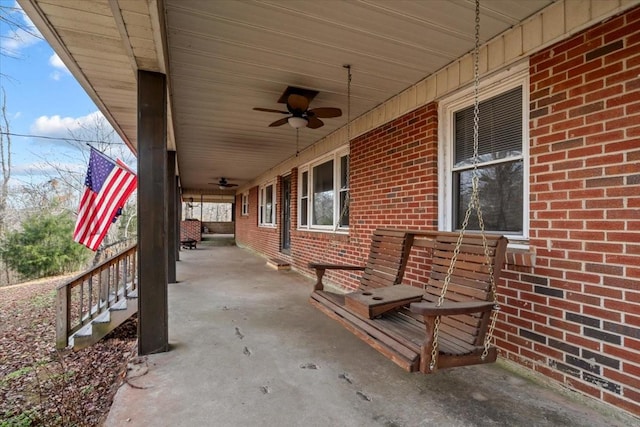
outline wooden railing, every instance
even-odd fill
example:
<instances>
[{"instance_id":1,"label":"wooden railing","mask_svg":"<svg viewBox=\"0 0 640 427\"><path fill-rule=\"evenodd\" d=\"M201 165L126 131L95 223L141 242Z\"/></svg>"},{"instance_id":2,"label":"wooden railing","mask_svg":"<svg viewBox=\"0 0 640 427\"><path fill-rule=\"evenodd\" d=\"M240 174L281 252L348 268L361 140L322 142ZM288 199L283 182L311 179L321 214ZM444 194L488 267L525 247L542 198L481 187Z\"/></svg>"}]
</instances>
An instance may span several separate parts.
<instances>
[{"instance_id":1,"label":"wooden railing","mask_svg":"<svg viewBox=\"0 0 640 427\"><path fill-rule=\"evenodd\" d=\"M137 245L135 244L110 258L65 284L58 286L57 292L56 347L60 349L67 347L70 337L76 332L96 318L127 297L128 294L136 290L138 269L137 262Z\"/></svg>"}]
</instances>

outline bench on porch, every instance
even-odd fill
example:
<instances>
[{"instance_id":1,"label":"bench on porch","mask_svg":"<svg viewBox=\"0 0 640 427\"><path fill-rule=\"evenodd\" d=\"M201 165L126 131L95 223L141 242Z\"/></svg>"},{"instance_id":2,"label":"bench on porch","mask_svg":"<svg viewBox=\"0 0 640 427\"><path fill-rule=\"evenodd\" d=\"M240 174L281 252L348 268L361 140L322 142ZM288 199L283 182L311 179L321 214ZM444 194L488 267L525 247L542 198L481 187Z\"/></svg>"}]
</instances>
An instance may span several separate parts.
<instances>
[{"instance_id":1,"label":"bench on porch","mask_svg":"<svg viewBox=\"0 0 640 427\"><path fill-rule=\"evenodd\" d=\"M444 303L438 307L437 303L457 243L458 233L379 229L373 233L370 252L365 266L345 266L334 264L310 263L309 267L315 269L318 279L310 298L310 303L340 323L347 329L408 372L432 373L439 369L495 361L497 356L496 347L488 347L485 355L484 339L489 328L491 312L494 307L490 276L484 251L482 235L467 233L462 241ZM430 277L422 289L401 284L413 245L429 249L432 254ZM322 280L326 270L362 270L358 291L340 294L325 290ZM486 236L489 260L493 267L494 281L498 281L504 260L507 242L503 236ZM437 348L433 352L433 330L437 317L440 321Z\"/></svg>"},{"instance_id":2,"label":"bench on porch","mask_svg":"<svg viewBox=\"0 0 640 427\"><path fill-rule=\"evenodd\" d=\"M181 244L182 248L187 249L196 249L197 241L194 239L188 239L184 240L181 240Z\"/></svg>"}]
</instances>

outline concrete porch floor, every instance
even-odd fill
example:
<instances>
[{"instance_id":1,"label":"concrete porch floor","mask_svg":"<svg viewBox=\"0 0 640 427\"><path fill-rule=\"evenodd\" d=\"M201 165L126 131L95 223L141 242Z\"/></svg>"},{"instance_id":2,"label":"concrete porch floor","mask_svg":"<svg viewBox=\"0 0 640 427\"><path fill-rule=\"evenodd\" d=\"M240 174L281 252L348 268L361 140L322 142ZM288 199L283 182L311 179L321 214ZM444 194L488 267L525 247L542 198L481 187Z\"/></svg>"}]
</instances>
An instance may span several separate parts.
<instances>
[{"instance_id":1,"label":"concrete porch floor","mask_svg":"<svg viewBox=\"0 0 640 427\"><path fill-rule=\"evenodd\" d=\"M172 351L147 357L131 372L128 381L117 392L105 426L488 426L617 426L638 425L640 420L588 399L546 386L508 363L445 370L430 376L406 373L330 319L310 306L307 300L313 281L294 272L279 272L267 267L265 259L237 247L217 247L204 245L195 250L182 251L178 269L179 283L169 285L169 337Z\"/></svg>"}]
</instances>

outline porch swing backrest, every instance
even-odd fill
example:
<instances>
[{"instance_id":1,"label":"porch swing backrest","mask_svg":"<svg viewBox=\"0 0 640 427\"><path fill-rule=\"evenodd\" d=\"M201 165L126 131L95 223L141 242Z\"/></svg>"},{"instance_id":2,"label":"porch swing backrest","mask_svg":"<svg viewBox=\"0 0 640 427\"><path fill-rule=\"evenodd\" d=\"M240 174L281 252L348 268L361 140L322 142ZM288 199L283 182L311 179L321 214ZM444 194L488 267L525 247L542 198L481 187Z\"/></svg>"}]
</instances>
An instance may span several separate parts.
<instances>
[{"instance_id":1,"label":"porch swing backrest","mask_svg":"<svg viewBox=\"0 0 640 427\"><path fill-rule=\"evenodd\" d=\"M385 287L401 284L413 241L413 235L400 230L376 229L373 234L368 258L363 272L360 278L360 286L361 290Z\"/></svg>"},{"instance_id":2,"label":"porch swing backrest","mask_svg":"<svg viewBox=\"0 0 640 427\"><path fill-rule=\"evenodd\" d=\"M493 301L490 276L481 236L468 234L462 240L457 260L454 266L445 299L452 302ZM469 346L481 346L490 320L489 312L466 315L442 316L440 325L441 335L440 350L445 353L452 352L456 353ZM424 300L431 302L436 302L441 294L443 285L447 274L458 238L458 233L438 234L433 244L433 252L430 276L425 288ZM489 262L493 263L494 281L498 281L505 255L507 239L501 236L486 235L489 254Z\"/></svg>"}]
</instances>

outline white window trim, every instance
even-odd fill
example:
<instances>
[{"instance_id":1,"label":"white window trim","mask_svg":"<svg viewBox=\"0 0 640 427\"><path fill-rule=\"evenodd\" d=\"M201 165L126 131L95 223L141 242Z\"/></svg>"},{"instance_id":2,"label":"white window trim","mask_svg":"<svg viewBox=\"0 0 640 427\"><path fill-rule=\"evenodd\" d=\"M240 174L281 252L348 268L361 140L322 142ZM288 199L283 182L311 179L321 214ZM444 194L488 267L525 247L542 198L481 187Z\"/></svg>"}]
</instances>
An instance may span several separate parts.
<instances>
[{"instance_id":1,"label":"white window trim","mask_svg":"<svg viewBox=\"0 0 640 427\"><path fill-rule=\"evenodd\" d=\"M244 216L248 216L249 200L249 194L248 192L244 192L241 196L241 215Z\"/></svg>"},{"instance_id":2,"label":"white window trim","mask_svg":"<svg viewBox=\"0 0 640 427\"><path fill-rule=\"evenodd\" d=\"M452 208L453 204L452 197L452 178L453 158L452 154L453 144L453 113L473 104L473 86L458 92L439 101L439 116L438 167L439 191L438 222L440 231L452 231L453 215ZM529 84L528 61L524 61L481 82L479 88L479 100L482 101L505 92L518 86L523 86L523 113L522 117L523 149L523 230L522 235L514 234L508 234L509 239L513 242L509 247L525 247L529 237L529 179L530 175L529 164Z\"/></svg>"},{"instance_id":3,"label":"white window trim","mask_svg":"<svg viewBox=\"0 0 640 427\"><path fill-rule=\"evenodd\" d=\"M258 223L259 227L274 228L277 226L276 212L277 198L276 184L275 180L271 180L259 186L258 195L258 203L259 207L258 216ZM273 188L272 193L272 222L267 223L263 221L262 214L264 205L263 194L263 190L270 186L274 187Z\"/></svg>"},{"instance_id":4,"label":"white window trim","mask_svg":"<svg viewBox=\"0 0 640 427\"><path fill-rule=\"evenodd\" d=\"M340 172L340 158L350 155L348 146L343 146L314 160L314 161L301 165L298 169L298 194L297 198L298 208L298 212L296 221L298 230L318 232L328 232L342 234L348 234L349 230L349 226L337 226L338 221L341 213L340 204L340 196L341 192L340 183L341 176ZM333 175L334 188L333 207L333 225L312 225L313 203L313 168L331 160L334 162ZM308 172L308 180L307 187L308 191L307 198L307 225L301 225L302 183L302 176L304 172Z\"/></svg>"}]
</instances>

